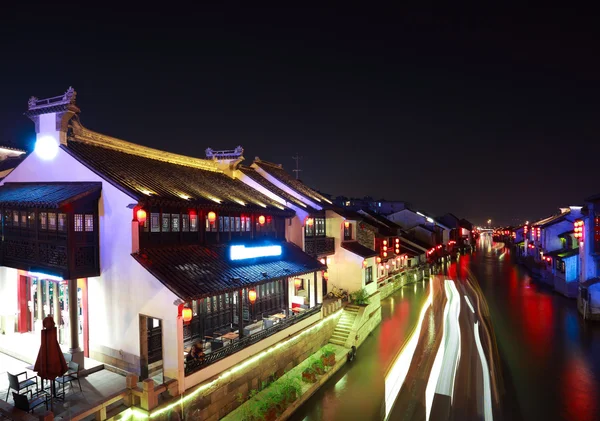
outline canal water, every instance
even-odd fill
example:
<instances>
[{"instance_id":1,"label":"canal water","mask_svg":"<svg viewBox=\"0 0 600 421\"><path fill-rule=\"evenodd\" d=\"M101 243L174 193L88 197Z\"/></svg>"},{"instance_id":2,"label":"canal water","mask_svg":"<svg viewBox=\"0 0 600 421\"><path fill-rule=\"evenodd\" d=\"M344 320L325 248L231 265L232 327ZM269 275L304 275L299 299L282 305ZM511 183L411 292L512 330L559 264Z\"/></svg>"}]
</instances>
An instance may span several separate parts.
<instances>
[{"instance_id":1,"label":"canal water","mask_svg":"<svg viewBox=\"0 0 600 421\"><path fill-rule=\"evenodd\" d=\"M382 302L382 322L363 343L357 351L356 358L346 365L321 388L292 416L291 420L296 421L338 420L342 421L357 420L382 420L384 410L384 374L416 325L421 309L427 299L429 282L418 282L402 288Z\"/></svg>"},{"instance_id":2,"label":"canal water","mask_svg":"<svg viewBox=\"0 0 600 421\"><path fill-rule=\"evenodd\" d=\"M502 363L505 392L502 402L506 420L554 420L585 421L600 420L600 323L584 322L577 312L575 300L566 298L556 293L552 289L532 280L523 269L515 264L508 249L495 248L489 237L482 237L477 253L471 257L469 266L479 283L488 303Z\"/></svg>"}]
</instances>

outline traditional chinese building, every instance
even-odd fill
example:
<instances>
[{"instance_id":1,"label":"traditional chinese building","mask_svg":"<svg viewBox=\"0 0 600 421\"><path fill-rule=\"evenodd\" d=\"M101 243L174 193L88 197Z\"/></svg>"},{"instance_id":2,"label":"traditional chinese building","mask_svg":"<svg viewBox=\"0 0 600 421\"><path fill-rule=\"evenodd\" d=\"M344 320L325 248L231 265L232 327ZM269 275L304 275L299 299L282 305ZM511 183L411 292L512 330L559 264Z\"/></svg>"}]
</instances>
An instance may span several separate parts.
<instances>
[{"instance_id":1,"label":"traditional chinese building","mask_svg":"<svg viewBox=\"0 0 600 421\"><path fill-rule=\"evenodd\" d=\"M313 240L313 253L305 253L294 237L287 241L288 229L301 205L290 196L284 200L253 188L227 170L230 162L243 159L240 150L232 151L231 156L214 156L210 159L198 159L148 148L89 130L80 121L75 92L71 88L62 96L46 99L30 98L27 116L35 123L36 149L2 180L0 199L3 232L0 261L0 303L4 323L14 326L13 340L0 342L3 347L30 337L35 343L43 317L53 315L59 327L61 342L82 364L84 355L114 367L146 377L178 378L181 391L193 386L270 345L321 320L321 274L327 267L317 259L328 254L327 242L324 250ZM324 231L322 199L310 192L311 202L307 211L314 220L314 231ZM201 346L206 358L185 361L185 356L193 343ZM302 303L294 301L300 288L303 292Z\"/></svg>"}]
</instances>

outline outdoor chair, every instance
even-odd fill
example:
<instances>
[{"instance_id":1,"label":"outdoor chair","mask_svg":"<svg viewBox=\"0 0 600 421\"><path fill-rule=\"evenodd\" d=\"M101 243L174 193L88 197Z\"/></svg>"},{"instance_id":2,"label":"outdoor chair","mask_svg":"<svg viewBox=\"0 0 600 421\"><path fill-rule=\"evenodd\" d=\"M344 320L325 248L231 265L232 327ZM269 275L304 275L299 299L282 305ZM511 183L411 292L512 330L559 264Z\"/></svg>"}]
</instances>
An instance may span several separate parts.
<instances>
[{"instance_id":1,"label":"outdoor chair","mask_svg":"<svg viewBox=\"0 0 600 421\"><path fill-rule=\"evenodd\" d=\"M8 401L9 394L11 389L19 394L22 390L26 390L32 397L32 393L29 388L35 385L37 392L38 388L37 378L33 377L31 378L27 377L27 372L23 372L15 375L7 373L9 382L9 387L7 391L6 400ZM23 375L26 375L25 380L21 381L20 382L18 378Z\"/></svg>"},{"instance_id":2,"label":"outdoor chair","mask_svg":"<svg viewBox=\"0 0 600 421\"><path fill-rule=\"evenodd\" d=\"M16 392L12 392L15 407L23 411L33 413L34 409L43 404L44 404L47 411L48 407L47 395L39 396L35 398L29 399L26 394L20 394Z\"/></svg>"},{"instance_id":3,"label":"outdoor chair","mask_svg":"<svg viewBox=\"0 0 600 421\"><path fill-rule=\"evenodd\" d=\"M72 354L68 353L63 353L63 355L67 364L72 361Z\"/></svg>"},{"instance_id":4,"label":"outdoor chair","mask_svg":"<svg viewBox=\"0 0 600 421\"><path fill-rule=\"evenodd\" d=\"M271 319L267 318L263 318L263 320L264 328L267 329L273 326L274 325L274 321Z\"/></svg>"},{"instance_id":5,"label":"outdoor chair","mask_svg":"<svg viewBox=\"0 0 600 421\"><path fill-rule=\"evenodd\" d=\"M80 382L79 375L79 364L72 361L68 363L68 371L65 376L56 378L55 380L58 384L62 385L62 392L61 396L64 400L65 394L65 386L68 382L73 390L73 381L77 381L81 393L82 389Z\"/></svg>"}]
</instances>

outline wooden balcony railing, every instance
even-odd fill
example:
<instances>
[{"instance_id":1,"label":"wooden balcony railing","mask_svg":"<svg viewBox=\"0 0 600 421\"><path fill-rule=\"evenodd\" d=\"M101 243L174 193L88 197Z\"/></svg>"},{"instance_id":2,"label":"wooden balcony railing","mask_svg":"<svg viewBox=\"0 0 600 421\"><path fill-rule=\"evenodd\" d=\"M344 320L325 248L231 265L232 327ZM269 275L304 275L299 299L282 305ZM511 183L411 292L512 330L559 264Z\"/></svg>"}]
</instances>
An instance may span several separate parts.
<instances>
[{"instance_id":1,"label":"wooden balcony railing","mask_svg":"<svg viewBox=\"0 0 600 421\"><path fill-rule=\"evenodd\" d=\"M335 253L335 239L332 237L306 237L305 240L305 249L304 251L308 254L315 256L331 255Z\"/></svg>"}]
</instances>

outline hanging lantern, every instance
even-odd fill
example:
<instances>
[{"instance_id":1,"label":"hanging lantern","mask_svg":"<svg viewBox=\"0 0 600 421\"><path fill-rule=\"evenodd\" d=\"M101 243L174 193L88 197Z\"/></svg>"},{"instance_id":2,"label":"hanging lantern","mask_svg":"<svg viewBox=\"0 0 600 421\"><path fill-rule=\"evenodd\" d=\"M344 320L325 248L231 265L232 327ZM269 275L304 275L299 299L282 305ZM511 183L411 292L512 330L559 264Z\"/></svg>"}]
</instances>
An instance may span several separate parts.
<instances>
[{"instance_id":1,"label":"hanging lantern","mask_svg":"<svg viewBox=\"0 0 600 421\"><path fill-rule=\"evenodd\" d=\"M383 255L383 257L387 257L388 253L387 255L387 252L384 252Z\"/></svg>"},{"instance_id":2,"label":"hanging lantern","mask_svg":"<svg viewBox=\"0 0 600 421\"><path fill-rule=\"evenodd\" d=\"M294 283L295 287L298 288L301 286L302 282L303 281L299 278L295 278Z\"/></svg>"},{"instance_id":3,"label":"hanging lantern","mask_svg":"<svg viewBox=\"0 0 600 421\"><path fill-rule=\"evenodd\" d=\"M326 262L325 258L321 258L320 261L322 264L325 264Z\"/></svg>"},{"instance_id":4,"label":"hanging lantern","mask_svg":"<svg viewBox=\"0 0 600 421\"><path fill-rule=\"evenodd\" d=\"M348 227L349 229L350 223L349 221L345 221L344 223L344 227L347 229Z\"/></svg>"},{"instance_id":5,"label":"hanging lantern","mask_svg":"<svg viewBox=\"0 0 600 421\"><path fill-rule=\"evenodd\" d=\"M216 218L216 213L212 211L210 211L207 215L208 220L211 224L215 222Z\"/></svg>"},{"instance_id":6,"label":"hanging lantern","mask_svg":"<svg viewBox=\"0 0 600 421\"><path fill-rule=\"evenodd\" d=\"M248 298L252 305L253 304L256 300L257 295L256 290L253 289L248 291Z\"/></svg>"},{"instance_id":7,"label":"hanging lantern","mask_svg":"<svg viewBox=\"0 0 600 421\"><path fill-rule=\"evenodd\" d=\"M387 244L387 240L383 240L383 245L386 246Z\"/></svg>"},{"instance_id":8,"label":"hanging lantern","mask_svg":"<svg viewBox=\"0 0 600 421\"><path fill-rule=\"evenodd\" d=\"M265 216L261 215L258 217L258 221L261 226L265 224L266 218L265 220Z\"/></svg>"},{"instance_id":9,"label":"hanging lantern","mask_svg":"<svg viewBox=\"0 0 600 421\"><path fill-rule=\"evenodd\" d=\"M387 246L383 246L383 251L387 251Z\"/></svg>"},{"instance_id":10,"label":"hanging lantern","mask_svg":"<svg viewBox=\"0 0 600 421\"><path fill-rule=\"evenodd\" d=\"M140 209L137 210L136 215L137 220L140 225L140 226L144 226L147 216L147 214L145 210L140 208Z\"/></svg>"},{"instance_id":11,"label":"hanging lantern","mask_svg":"<svg viewBox=\"0 0 600 421\"><path fill-rule=\"evenodd\" d=\"M184 322L185 323L189 323L192 319L193 314L191 308L184 307L182 310L182 318Z\"/></svg>"},{"instance_id":12,"label":"hanging lantern","mask_svg":"<svg viewBox=\"0 0 600 421\"><path fill-rule=\"evenodd\" d=\"M400 241L399 238L396 238L395 240L396 244L399 244Z\"/></svg>"},{"instance_id":13,"label":"hanging lantern","mask_svg":"<svg viewBox=\"0 0 600 421\"><path fill-rule=\"evenodd\" d=\"M306 223L306 225L311 226L314 224L314 219L312 218L307 218Z\"/></svg>"},{"instance_id":14,"label":"hanging lantern","mask_svg":"<svg viewBox=\"0 0 600 421\"><path fill-rule=\"evenodd\" d=\"M363 260L363 267L366 268L368 264L366 260Z\"/></svg>"},{"instance_id":15,"label":"hanging lantern","mask_svg":"<svg viewBox=\"0 0 600 421\"><path fill-rule=\"evenodd\" d=\"M377 257L376 259L377 263L380 263L381 261L381 257Z\"/></svg>"},{"instance_id":16,"label":"hanging lantern","mask_svg":"<svg viewBox=\"0 0 600 421\"><path fill-rule=\"evenodd\" d=\"M324 272L323 273L323 278L327 281L329 279L329 275L327 271L326 271Z\"/></svg>"}]
</instances>

